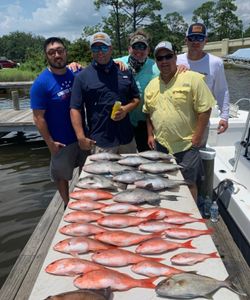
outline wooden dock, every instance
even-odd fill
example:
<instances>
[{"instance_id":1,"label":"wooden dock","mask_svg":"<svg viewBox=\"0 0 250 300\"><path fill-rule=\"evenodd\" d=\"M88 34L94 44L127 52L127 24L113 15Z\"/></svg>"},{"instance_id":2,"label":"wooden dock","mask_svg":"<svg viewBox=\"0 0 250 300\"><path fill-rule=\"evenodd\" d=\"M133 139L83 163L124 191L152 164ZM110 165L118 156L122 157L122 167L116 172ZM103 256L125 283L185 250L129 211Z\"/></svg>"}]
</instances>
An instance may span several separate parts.
<instances>
[{"instance_id":1,"label":"wooden dock","mask_svg":"<svg viewBox=\"0 0 250 300\"><path fill-rule=\"evenodd\" d=\"M0 132L23 131L21 132L30 131L37 131L37 129L34 123L33 119L32 110L30 109L14 110L16 109L4 109L0 110Z\"/></svg>"},{"instance_id":2,"label":"wooden dock","mask_svg":"<svg viewBox=\"0 0 250 300\"><path fill-rule=\"evenodd\" d=\"M26 300L28 299L34 285L51 243L53 237L57 229L64 212L62 201L58 193L56 193L40 222L37 226L29 241L19 257L8 277L0 292L0 299L17 300ZM208 227L214 227L215 231L212 237L226 268L229 275L233 276L233 280L240 289L247 293L248 297L240 297L240 299L250 299L250 269L232 238L225 224L222 219L217 223L208 223ZM71 191L79 175L76 172L70 186Z\"/></svg>"}]
</instances>

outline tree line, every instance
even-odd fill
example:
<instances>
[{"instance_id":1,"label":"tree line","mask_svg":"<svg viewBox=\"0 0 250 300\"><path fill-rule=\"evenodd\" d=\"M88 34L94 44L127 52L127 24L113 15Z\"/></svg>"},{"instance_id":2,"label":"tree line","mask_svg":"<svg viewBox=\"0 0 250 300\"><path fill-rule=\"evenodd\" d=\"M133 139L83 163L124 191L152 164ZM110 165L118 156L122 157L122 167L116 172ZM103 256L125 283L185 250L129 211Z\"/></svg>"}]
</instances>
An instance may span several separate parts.
<instances>
[{"instance_id":1,"label":"tree line","mask_svg":"<svg viewBox=\"0 0 250 300\"><path fill-rule=\"evenodd\" d=\"M164 16L160 14L162 7L161 1L157 0L95 0L94 5L98 11L102 6L107 6L110 8L108 16L102 18L102 22L93 26L86 26L84 27L80 38L72 42L64 38L63 39L69 51L69 61L78 61L84 63L89 63L91 59L91 55L88 42L88 37L95 32L100 31L104 31L110 35L112 39L115 51L113 56L119 56L127 53L127 49L128 45L127 40L129 34L139 28L143 27L148 33L151 38L151 45L154 46L161 40L169 40L175 45L178 51L181 51L188 24L180 13L176 12L168 13ZM250 37L250 26L244 31L242 20L236 15L237 7L234 0L220 0L216 1L207 1L193 11L192 22L203 22L208 30L209 41L217 41L226 38L233 39L245 37ZM43 36L36 36L30 33L16 31L4 36L0 37L0 55L20 62L22 68L34 71L40 71L45 65L42 46L45 39Z\"/></svg>"}]
</instances>

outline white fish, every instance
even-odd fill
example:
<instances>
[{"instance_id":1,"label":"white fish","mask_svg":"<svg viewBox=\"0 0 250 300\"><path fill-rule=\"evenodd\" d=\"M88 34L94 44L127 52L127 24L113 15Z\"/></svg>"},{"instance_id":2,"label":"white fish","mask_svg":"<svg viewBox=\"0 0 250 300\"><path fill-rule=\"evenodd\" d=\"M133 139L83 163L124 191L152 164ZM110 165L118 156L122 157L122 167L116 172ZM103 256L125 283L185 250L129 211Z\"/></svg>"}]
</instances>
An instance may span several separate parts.
<instances>
[{"instance_id":1,"label":"white fish","mask_svg":"<svg viewBox=\"0 0 250 300\"><path fill-rule=\"evenodd\" d=\"M133 166L135 167L145 163L149 163L150 161L149 159L143 158L144 157L133 155L135 156L127 156L119 160L118 161L119 164L129 166Z\"/></svg>"},{"instance_id":2,"label":"white fish","mask_svg":"<svg viewBox=\"0 0 250 300\"><path fill-rule=\"evenodd\" d=\"M235 286L228 280L222 281L217 280L213 278L196 274L190 273L182 273L173 275L169 278L163 280L163 281L159 282L156 288L156 292L159 296L172 298L177 299L191 299L199 297L203 297L211 300L213 294L219 289L223 287L227 288L236 293L240 295L246 296L246 294L237 290Z\"/></svg>"},{"instance_id":3,"label":"white fish","mask_svg":"<svg viewBox=\"0 0 250 300\"><path fill-rule=\"evenodd\" d=\"M80 188L93 189L116 189L116 187L114 185L112 180L100 175L88 175L84 177L79 179L80 180L76 183L76 187Z\"/></svg>"},{"instance_id":4,"label":"white fish","mask_svg":"<svg viewBox=\"0 0 250 300\"><path fill-rule=\"evenodd\" d=\"M142 171L150 173L157 174L167 172L175 171L181 169L182 167L177 164L161 162L152 162L148 163L140 164L138 168L141 172Z\"/></svg>"},{"instance_id":5,"label":"white fish","mask_svg":"<svg viewBox=\"0 0 250 300\"><path fill-rule=\"evenodd\" d=\"M158 190L169 189L178 187L181 185L185 185L189 183L185 180L174 180L161 177L157 176L151 178L147 177L146 179L138 180L140 181L135 181L134 183L137 188L144 188L157 191Z\"/></svg>"},{"instance_id":6,"label":"white fish","mask_svg":"<svg viewBox=\"0 0 250 300\"><path fill-rule=\"evenodd\" d=\"M140 152L137 154L145 158L152 160L167 160L169 161L174 158L174 156L170 154L168 154L154 150L150 150L148 151Z\"/></svg>"},{"instance_id":7,"label":"white fish","mask_svg":"<svg viewBox=\"0 0 250 300\"><path fill-rule=\"evenodd\" d=\"M120 173L126 170L130 170L134 169L132 167L124 166L121 165L115 162L110 161L106 161L102 160L104 161L100 161L84 165L83 170L84 171L89 173L98 174L115 174Z\"/></svg>"},{"instance_id":8,"label":"white fish","mask_svg":"<svg viewBox=\"0 0 250 300\"><path fill-rule=\"evenodd\" d=\"M121 183L130 184L134 183L134 182L145 178L145 174L144 173L132 170L131 171L127 171L120 173L122 174L118 174L114 176L113 177L113 181L119 182Z\"/></svg>"},{"instance_id":9,"label":"white fish","mask_svg":"<svg viewBox=\"0 0 250 300\"><path fill-rule=\"evenodd\" d=\"M91 161L95 161L106 160L114 161L118 160L122 158L122 156L118 154L106 152L100 152L102 153L98 153L90 155L88 157Z\"/></svg>"}]
</instances>

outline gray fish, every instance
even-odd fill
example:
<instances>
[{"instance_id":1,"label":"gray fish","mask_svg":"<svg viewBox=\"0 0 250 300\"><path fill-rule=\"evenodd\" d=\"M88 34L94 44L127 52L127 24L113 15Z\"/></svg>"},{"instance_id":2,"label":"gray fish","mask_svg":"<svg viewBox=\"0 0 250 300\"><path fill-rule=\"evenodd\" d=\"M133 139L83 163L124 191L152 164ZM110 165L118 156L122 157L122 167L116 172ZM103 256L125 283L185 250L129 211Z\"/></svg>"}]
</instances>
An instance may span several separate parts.
<instances>
[{"instance_id":1,"label":"gray fish","mask_svg":"<svg viewBox=\"0 0 250 300\"><path fill-rule=\"evenodd\" d=\"M98 153L90 155L87 157L92 161L98 161L103 160L116 161L122 158L122 156L118 154L105 152L100 152L102 153Z\"/></svg>"},{"instance_id":2,"label":"gray fish","mask_svg":"<svg viewBox=\"0 0 250 300\"><path fill-rule=\"evenodd\" d=\"M97 189L101 188L105 189L116 189L116 187L114 185L112 180L100 175L89 175L83 178L80 178L78 182L76 183L76 187L80 188L91 189Z\"/></svg>"},{"instance_id":3,"label":"gray fish","mask_svg":"<svg viewBox=\"0 0 250 300\"><path fill-rule=\"evenodd\" d=\"M98 174L115 174L120 173L126 170L133 170L133 168L128 166L123 166L115 162L113 162L104 160L102 161L95 162L88 164L84 165L83 170L84 171L89 173Z\"/></svg>"},{"instance_id":4,"label":"gray fish","mask_svg":"<svg viewBox=\"0 0 250 300\"><path fill-rule=\"evenodd\" d=\"M147 172L155 174L159 174L160 173L174 171L179 169L182 168L182 167L177 164L168 163L162 162L149 162L151 163L147 163L139 165L138 169L141 171Z\"/></svg>"},{"instance_id":5,"label":"gray fish","mask_svg":"<svg viewBox=\"0 0 250 300\"><path fill-rule=\"evenodd\" d=\"M165 178L158 176L154 176L156 177L148 177L144 179L137 181L134 182L135 186L138 188L144 188L157 191L158 190L168 189L175 188L181 185L185 185L189 183L185 180L174 180Z\"/></svg>"},{"instance_id":6,"label":"gray fish","mask_svg":"<svg viewBox=\"0 0 250 300\"><path fill-rule=\"evenodd\" d=\"M109 300L111 297L111 290L110 288L106 288L106 289L95 290L87 289L76 290L59 294L57 295L47 297L45 300Z\"/></svg>"},{"instance_id":7,"label":"gray fish","mask_svg":"<svg viewBox=\"0 0 250 300\"><path fill-rule=\"evenodd\" d=\"M119 164L129 166L133 166L135 167L145 163L152 162L148 159L144 158L143 157L134 155L135 156L127 156L117 161Z\"/></svg>"},{"instance_id":8,"label":"gray fish","mask_svg":"<svg viewBox=\"0 0 250 300\"><path fill-rule=\"evenodd\" d=\"M146 151L140 152L137 154L145 158L152 160L167 160L169 161L174 158L174 156L170 154L168 154L154 150L150 150Z\"/></svg>"},{"instance_id":9,"label":"gray fish","mask_svg":"<svg viewBox=\"0 0 250 300\"><path fill-rule=\"evenodd\" d=\"M211 300L212 295L219 289L223 287L227 288L236 293L240 295L246 296L246 294L240 291L227 279L224 281L220 281L213 278L192 273L183 273L181 274L177 274L163 280L157 284L156 288L156 292L159 296L172 298L177 299L192 299L198 297L203 297Z\"/></svg>"},{"instance_id":10,"label":"gray fish","mask_svg":"<svg viewBox=\"0 0 250 300\"><path fill-rule=\"evenodd\" d=\"M113 201L123 203L138 204L145 203L145 202L152 205L159 205L161 199L167 199L165 200L175 201L177 196L173 195L167 196L158 195L160 194L144 189L137 188L133 189L128 189L124 191L117 193L112 199Z\"/></svg>"},{"instance_id":11,"label":"gray fish","mask_svg":"<svg viewBox=\"0 0 250 300\"><path fill-rule=\"evenodd\" d=\"M127 171L120 173L122 174L118 174L114 176L113 177L113 181L119 182L122 183L131 184L138 180L144 179L145 178L145 174L137 171L133 171L133 170L131 171Z\"/></svg>"}]
</instances>

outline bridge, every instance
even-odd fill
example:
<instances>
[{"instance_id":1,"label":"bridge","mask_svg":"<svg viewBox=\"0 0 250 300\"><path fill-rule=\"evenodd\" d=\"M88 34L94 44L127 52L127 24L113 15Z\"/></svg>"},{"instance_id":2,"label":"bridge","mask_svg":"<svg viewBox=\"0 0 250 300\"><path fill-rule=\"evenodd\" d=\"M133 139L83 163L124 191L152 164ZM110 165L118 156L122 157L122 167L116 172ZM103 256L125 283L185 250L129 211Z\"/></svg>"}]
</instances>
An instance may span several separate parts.
<instances>
[{"instance_id":1,"label":"bridge","mask_svg":"<svg viewBox=\"0 0 250 300\"><path fill-rule=\"evenodd\" d=\"M250 48L250 37L245 37L247 38L234 39L230 40L227 38L220 41L210 42L207 43L204 48L205 51L214 55L221 57L232 53L239 49L244 48ZM182 50L183 52L187 52L187 47L183 46Z\"/></svg>"}]
</instances>

